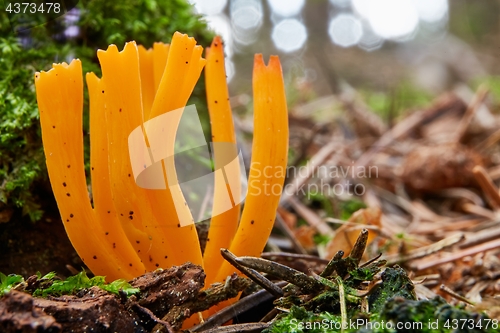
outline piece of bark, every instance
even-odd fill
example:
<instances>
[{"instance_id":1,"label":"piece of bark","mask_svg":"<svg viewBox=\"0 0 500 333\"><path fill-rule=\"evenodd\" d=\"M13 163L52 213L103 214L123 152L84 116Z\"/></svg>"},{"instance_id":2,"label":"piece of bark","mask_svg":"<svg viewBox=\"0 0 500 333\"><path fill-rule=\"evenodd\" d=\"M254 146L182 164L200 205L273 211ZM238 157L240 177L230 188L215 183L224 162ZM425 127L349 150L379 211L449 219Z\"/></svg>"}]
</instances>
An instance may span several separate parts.
<instances>
[{"instance_id":1,"label":"piece of bark","mask_svg":"<svg viewBox=\"0 0 500 333\"><path fill-rule=\"evenodd\" d=\"M140 293L136 296L132 296L128 299L111 294L97 287L82 290L75 295L43 298L33 297L29 294L16 291L12 291L0 298L0 332L5 333L40 333L57 333L61 332L84 333L89 332L112 333L116 332L125 333L148 333L157 321L171 310L184 304L197 301L203 288L205 275L201 267L188 263L180 266L147 273L131 281L132 286L140 289ZM153 316L144 314L145 311L140 309L147 309Z\"/></svg>"},{"instance_id":2,"label":"piece of bark","mask_svg":"<svg viewBox=\"0 0 500 333\"><path fill-rule=\"evenodd\" d=\"M129 312L119 298L97 287L91 287L81 298L77 296L73 296L51 297L47 299L39 298L33 298L34 306L48 315L52 316L62 327L62 332L84 333L85 332L115 332L132 333L146 331L139 322L138 316L134 312Z\"/></svg>"},{"instance_id":3,"label":"piece of bark","mask_svg":"<svg viewBox=\"0 0 500 333\"><path fill-rule=\"evenodd\" d=\"M0 331L6 333L14 332L31 333L58 333L62 331L62 326L56 322L55 318L46 314L40 309L34 306L33 298L28 294L17 291L11 291L4 296L0 302Z\"/></svg>"},{"instance_id":4,"label":"piece of bark","mask_svg":"<svg viewBox=\"0 0 500 333\"><path fill-rule=\"evenodd\" d=\"M201 267L195 265L190 263L187 263L181 266L175 266L167 270L151 272L136 278L130 282L133 287L140 289L140 296L138 300L138 304L149 309L159 317L163 316L173 307L192 300L196 299L199 291L203 288L204 284L205 274Z\"/></svg>"}]
</instances>

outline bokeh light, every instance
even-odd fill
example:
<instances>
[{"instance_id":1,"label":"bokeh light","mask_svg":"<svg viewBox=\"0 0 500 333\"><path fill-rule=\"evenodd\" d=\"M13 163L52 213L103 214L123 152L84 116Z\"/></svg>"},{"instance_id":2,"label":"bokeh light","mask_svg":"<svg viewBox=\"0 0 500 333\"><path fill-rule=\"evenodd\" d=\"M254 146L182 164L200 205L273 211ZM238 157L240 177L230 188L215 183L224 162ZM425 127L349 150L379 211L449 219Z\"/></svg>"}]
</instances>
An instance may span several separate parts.
<instances>
[{"instance_id":1,"label":"bokeh light","mask_svg":"<svg viewBox=\"0 0 500 333\"><path fill-rule=\"evenodd\" d=\"M350 6L351 2L351 0L329 0L331 4L335 6L335 7L342 8L346 8Z\"/></svg>"},{"instance_id":2,"label":"bokeh light","mask_svg":"<svg viewBox=\"0 0 500 333\"><path fill-rule=\"evenodd\" d=\"M418 12L419 16L422 21L431 22L441 21L447 17L448 11L448 4L447 0L412 0Z\"/></svg>"},{"instance_id":3,"label":"bokeh light","mask_svg":"<svg viewBox=\"0 0 500 333\"><path fill-rule=\"evenodd\" d=\"M256 41L258 31L262 25L263 17L263 10L261 1L257 0L233 0L230 5L231 25L233 29L235 41L243 45L251 44Z\"/></svg>"},{"instance_id":4,"label":"bokeh light","mask_svg":"<svg viewBox=\"0 0 500 333\"><path fill-rule=\"evenodd\" d=\"M296 19L285 19L276 24L273 29L272 34L272 39L277 48L285 52L292 52L297 50L301 48L304 44L307 38L307 31L305 26L301 22Z\"/></svg>"},{"instance_id":5,"label":"bokeh light","mask_svg":"<svg viewBox=\"0 0 500 333\"><path fill-rule=\"evenodd\" d=\"M190 0L189 2L193 4L194 5L197 12L201 14L208 15L215 15L221 13L224 9L227 3L227 0L209 0L211 1L203 0Z\"/></svg>"},{"instance_id":6,"label":"bokeh light","mask_svg":"<svg viewBox=\"0 0 500 333\"><path fill-rule=\"evenodd\" d=\"M401 41L412 37L423 22L424 30L429 24L433 24L443 28L448 16L448 4L447 0L352 0L352 7L358 15L366 19L375 34L385 39Z\"/></svg>"},{"instance_id":7,"label":"bokeh light","mask_svg":"<svg viewBox=\"0 0 500 333\"><path fill-rule=\"evenodd\" d=\"M418 12L412 0L386 0L356 1L353 2L356 8L360 6L366 6L369 8L360 10L361 12L368 13L367 19L372 27L374 32L384 38L393 40L402 39L410 35L418 28L419 18Z\"/></svg>"},{"instance_id":8,"label":"bokeh light","mask_svg":"<svg viewBox=\"0 0 500 333\"><path fill-rule=\"evenodd\" d=\"M364 20L363 19L362 24L363 34L361 38L358 43L358 47L366 51L370 52L379 49L383 45L385 40L380 36L374 32L369 23Z\"/></svg>"},{"instance_id":9,"label":"bokeh light","mask_svg":"<svg viewBox=\"0 0 500 333\"><path fill-rule=\"evenodd\" d=\"M300 13L304 5L305 0L268 0L269 5L274 14L284 17L296 16Z\"/></svg>"},{"instance_id":10,"label":"bokeh light","mask_svg":"<svg viewBox=\"0 0 500 333\"><path fill-rule=\"evenodd\" d=\"M212 30L218 35L222 37L225 46L224 50L227 56L230 57L233 55L233 47L231 26L229 21L226 16L220 15L213 15L205 17L208 27Z\"/></svg>"},{"instance_id":11,"label":"bokeh light","mask_svg":"<svg viewBox=\"0 0 500 333\"><path fill-rule=\"evenodd\" d=\"M362 26L360 22L354 15L350 14L341 14L331 19L328 30L330 37L334 43L340 46L345 47L349 47L357 44L360 40L363 35L363 31Z\"/></svg>"}]
</instances>

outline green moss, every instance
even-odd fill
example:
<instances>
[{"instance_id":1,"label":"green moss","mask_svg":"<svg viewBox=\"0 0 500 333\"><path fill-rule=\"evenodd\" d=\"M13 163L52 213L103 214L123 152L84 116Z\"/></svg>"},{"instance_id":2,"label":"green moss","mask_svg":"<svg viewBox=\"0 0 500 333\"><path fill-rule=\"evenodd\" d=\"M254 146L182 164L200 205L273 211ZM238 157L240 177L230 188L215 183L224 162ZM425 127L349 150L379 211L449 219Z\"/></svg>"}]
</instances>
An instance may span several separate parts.
<instances>
[{"instance_id":1,"label":"green moss","mask_svg":"<svg viewBox=\"0 0 500 333\"><path fill-rule=\"evenodd\" d=\"M370 90L363 90L361 93L370 108L385 119L386 119L390 116L396 116L408 109L426 106L432 102L433 95L417 87L408 80L403 80L394 90L387 92L378 92Z\"/></svg>"},{"instance_id":2,"label":"green moss","mask_svg":"<svg viewBox=\"0 0 500 333\"><path fill-rule=\"evenodd\" d=\"M24 278L22 276L14 274L11 274L7 276L4 274L0 272L0 297L7 293L14 288L20 284L24 282Z\"/></svg>"},{"instance_id":3,"label":"green moss","mask_svg":"<svg viewBox=\"0 0 500 333\"><path fill-rule=\"evenodd\" d=\"M65 280L59 280L56 276L56 272L51 272L43 276L39 273L25 281L21 275L11 274L7 276L0 272L0 297L11 290L16 289L31 293L35 296L43 296L41 297L75 294L80 291L95 286L117 295L122 294L129 296L139 292L139 288L133 288L127 281L120 279L114 281L109 284L105 282L105 277L101 276L97 276L90 278L86 275L85 270L75 275L69 277Z\"/></svg>"},{"instance_id":4,"label":"green moss","mask_svg":"<svg viewBox=\"0 0 500 333\"><path fill-rule=\"evenodd\" d=\"M46 276L41 278L40 280L49 280L50 283L45 287L36 289L33 293L34 296L41 296L46 297L50 295L53 296L57 296L65 294L75 294L79 291L85 289L95 286L114 294L119 295L119 293L123 293L128 296L135 294L139 292L139 288L133 288L127 281L120 279L107 284L105 281L105 277L101 276L96 276L89 279L84 270L76 275L69 277L65 280L55 280L55 274L51 273L50 277Z\"/></svg>"},{"instance_id":5,"label":"green moss","mask_svg":"<svg viewBox=\"0 0 500 333\"><path fill-rule=\"evenodd\" d=\"M413 284L403 269L397 265L393 268L387 268L382 274L382 283L376 286L375 289L368 298L370 306L371 312L379 312L386 302L395 297L400 297L406 299L416 300L416 296Z\"/></svg>"},{"instance_id":6,"label":"green moss","mask_svg":"<svg viewBox=\"0 0 500 333\"><path fill-rule=\"evenodd\" d=\"M437 297L431 300L407 300L400 298L395 298L387 302L384 306L380 315L380 319L397 323L403 323L412 329L405 330L405 332L441 333L448 332L476 333L483 332L498 332L498 321L490 320L486 315L467 311L450 305L442 297Z\"/></svg>"},{"instance_id":7,"label":"green moss","mask_svg":"<svg viewBox=\"0 0 500 333\"><path fill-rule=\"evenodd\" d=\"M339 218L342 220L348 220L352 215L352 214L360 209L367 208L366 204L359 200L353 199L352 200L340 202L339 205L340 210L340 214Z\"/></svg>"}]
</instances>

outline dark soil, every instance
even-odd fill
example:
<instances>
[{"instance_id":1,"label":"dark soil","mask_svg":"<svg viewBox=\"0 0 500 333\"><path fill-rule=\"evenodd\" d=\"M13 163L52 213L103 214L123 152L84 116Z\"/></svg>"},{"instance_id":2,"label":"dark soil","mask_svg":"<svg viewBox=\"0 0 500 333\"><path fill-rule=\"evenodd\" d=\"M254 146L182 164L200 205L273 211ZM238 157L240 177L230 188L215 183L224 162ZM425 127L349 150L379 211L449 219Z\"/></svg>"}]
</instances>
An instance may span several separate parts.
<instances>
[{"instance_id":1,"label":"dark soil","mask_svg":"<svg viewBox=\"0 0 500 333\"><path fill-rule=\"evenodd\" d=\"M66 277L75 273L68 270L67 265L74 267L77 271L81 271L81 268L85 266L70 243L58 214L56 206L55 213L50 213L51 209L39 222L31 222L28 217L21 217L20 212L16 212L9 222L5 223L0 223L0 272L7 274L13 273L22 275L26 277L34 274L38 271L43 274L54 271L61 277Z\"/></svg>"}]
</instances>

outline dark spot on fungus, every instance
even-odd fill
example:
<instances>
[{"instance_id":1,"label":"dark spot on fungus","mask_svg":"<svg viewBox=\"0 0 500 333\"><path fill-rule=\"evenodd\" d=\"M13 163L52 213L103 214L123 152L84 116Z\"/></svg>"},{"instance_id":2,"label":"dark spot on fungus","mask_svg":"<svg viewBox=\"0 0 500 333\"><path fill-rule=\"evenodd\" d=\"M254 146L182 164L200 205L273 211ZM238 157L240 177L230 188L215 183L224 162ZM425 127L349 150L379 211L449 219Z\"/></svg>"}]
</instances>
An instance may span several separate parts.
<instances>
[{"instance_id":1,"label":"dark spot on fungus","mask_svg":"<svg viewBox=\"0 0 500 333\"><path fill-rule=\"evenodd\" d=\"M110 214L110 210L108 210L107 213Z\"/></svg>"},{"instance_id":2,"label":"dark spot on fungus","mask_svg":"<svg viewBox=\"0 0 500 333\"><path fill-rule=\"evenodd\" d=\"M217 64L219 62L217 58L216 61Z\"/></svg>"},{"instance_id":3,"label":"dark spot on fungus","mask_svg":"<svg viewBox=\"0 0 500 333\"><path fill-rule=\"evenodd\" d=\"M102 93L104 93L104 90L102 90Z\"/></svg>"},{"instance_id":4,"label":"dark spot on fungus","mask_svg":"<svg viewBox=\"0 0 500 333\"><path fill-rule=\"evenodd\" d=\"M113 248L116 248L116 243L113 243Z\"/></svg>"},{"instance_id":5,"label":"dark spot on fungus","mask_svg":"<svg viewBox=\"0 0 500 333\"><path fill-rule=\"evenodd\" d=\"M75 216L72 214L70 214L70 218L73 218Z\"/></svg>"},{"instance_id":6,"label":"dark spot on fungus","mask_svg":"<svg viewBox=\"0 0 500 333\"><path fill-rule=\"evenodd\" d=\"M154 265L157 267L159 267L159 264L157 263Z\"/></svg>"},{"instance_id":7,"label":"dark spot on fungus","mask_svg":"<svg viewBox=\"0 0 500 333\"><path fill-rule=\"evenodd\" d=\"M141 242L138 240L136 240L136 243L139 244Z\"/></svg>"},{"instance_id":8,"label":"dark spot on fungus","mask_svg":"<svg viewBox=\"0 0 500 333\"><path fill-rule=\"evenodd\" d=\"M67 196L70 197L70 193L66 193Z\"/></svg>"},{"instance_id":9,"label":"dark spot on fungus","mask_svg":"<svg viewBox=\"0 0 500 333\"><path fill-rule=\"evenodd\" d=\"M129 215L133 215L134 213L135 212L131 211L130 210Z\"/></svg>"},{"instance_id":10,"label":"dark spot on fungus","mask_svg":"<svg viewBox=\"0 0 500 333\"><path fill-rule=\"evenodd\" d=\"M119 215L124 216L122 213Z\"/></svg>"},{"instance_id":11,"label":"dark spot on fungus","mask_svg":"<svg viewBox=\"0 0 500 333\"><path fill-rule=\"evenodd\" d=\"M180 224L178 224L177 227L180 227Z\"/></svg>"},{"instance_id":12,"label":"dark spot on fungus","mask_svg":"<svg viewBox=\"0 0 500 333\"><path fill-rule=\"evenodd\" d=\"M66 222L69 222L69 219L67 219Z\"/></svg>"},{"instance_id":13,"label":"dark spot on fungus","mask_svg":"<svg viewBox=\"0 0 500 333\"><path fill-rule=\"evenodd\" d=\"M105 235L109 235L109 232L105 232Z\"/></svg>"},{"instance_id":14,"label":"dark spot on fungus","mask_svg":"<svg viewBox=\"0 0 500 333\"><path fill-rule=\"evenodd\" d=\"M129 266L132 267L132 263L129 263Z\"/></svg>"},{"instance_id":15,"label":"dark spot on fungus","mask_svg":"<svg viewBox=\"0 0 500 333\"><path fill-rule=\"evenodd\" d=\"M167 256L163 257L166 259L169 257Z\"/></svg>"},{"instance_id":16,"label":"dark spot on fungus","mask_svg":"<svg viewBox=\"0 0 500 333\"><path fill-rule=\"evenodd\" d=\"M119 112L122 112L122 108L121 109L120 107Z\"/></svg>"},{"instance_id":17,"label":"dark spot on fungus","mask_svg":"<svg viewBox=\"0 0 500 333\"><path fill-rule=\"evenodd\" d=\"M133 220L133 216L129 216L129 219L132 220Z\"/></svg>"},{"instance_id":18,"label":"dark spot on fungus","mask_svg":"<svg viewBox=\"0 0 500 333\"><path fill-rule=\"evenodd\" d=\"M91 170L94 170L94 167L92 167Z\"/></svg>"},{"instance_id":19,"label":"dark spot on fungus","mask_svg":"<svg viewBox=\"0 0 500 333\"><path fill-rule=\"evenodd\" d=\"M251 224L253 225L254 224L254 220L251 220Z\"/></svg>"},{"instance_id":20,"label":"dark spot on fungus","mask_svg":"<svg viewBox=\"0 0 500 333\"><path fill-rule=\"evenodd\" d=\"M216 105L218 103L216 99L215 102Z\"/></svg>"},{"instance_id":21,"label":"dark spot on fungus","mask_svg":"<svg viewBox=\"0 0 500 333\"><path fill-rule=\"evenodd\" d=\"M68 185L64 182L62 183L65 188L66 186Z\"/></svg>"},{"instance_id":22,"label":"dark spot on fungus","mask_svg":"<svg viewBox=\"0 0 500 333\"><path fill-rule=\"evenodd\" d=\"M128 174L128 177L131 177L131 174Z\"/></svg>"},{"instance_id":23,"label":"dark spot on fungus","mask_svg":"<svg viewBox=\"0 0 500 333\"><path fill-rule=\"evenodd\" d=\"M67 165L67 168L70 168L70 165Z\"/></svg>"},{"instance_id":24,"label":"dark spot on fungus","mask_svg":"<svg viewBox=\"0 0 500 333\"><path fill-rule=\"evenodd\" d=\"M149 255L149 261L152 262L153 260L151 255Z\"/></svg>"},{"instance_id":25,"label":"dark spot on fungus","mask_svg":"<svg viewBox=\"0 0 500 333\"><path fill-rule=\"evenodd\" d=\"M218 45L218 43L214 43L214 46L217 47Z\"/></svg>"},{"instance_id":26,"label":"dark spot on fungus","mask_svg":"<svg viewBox=\"0 0 500 333\"><path fill-rule=\"evenodd\" d=\"M51 127L55 129L56 127L57 126L53 126Z\"/></svg>"},{"instance_id":27,"label":"dark spot on fungus","mask_svg":"<svg viewBox=\"0 0 500 333\"><path fill-rule=\"evenodd\" d=\"M93 259L97 259L97 255L96 257L94 254Z\"/></svg>"},{"instance_id":28,"label":"dark spot on fungus","mask_svg":"<svg viewBox=\"0 0 500 333\"><path fill-rule=\"evenodd\" d=\"M186 64L188 64L188 61L186 61Z\"/></svg>"},{"instance_id":29,"label":"dark spot on fungus","mask_svg":"<svg viewBox=\"0 0 500 333\"><path fill-rule=\"evenodd\" d=\"M208 242L211 240L208 238L205 240Z\"/></svg>"}]
</instances>

